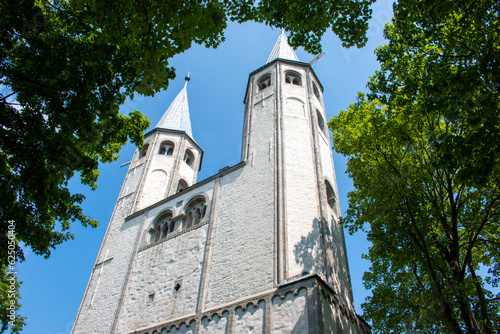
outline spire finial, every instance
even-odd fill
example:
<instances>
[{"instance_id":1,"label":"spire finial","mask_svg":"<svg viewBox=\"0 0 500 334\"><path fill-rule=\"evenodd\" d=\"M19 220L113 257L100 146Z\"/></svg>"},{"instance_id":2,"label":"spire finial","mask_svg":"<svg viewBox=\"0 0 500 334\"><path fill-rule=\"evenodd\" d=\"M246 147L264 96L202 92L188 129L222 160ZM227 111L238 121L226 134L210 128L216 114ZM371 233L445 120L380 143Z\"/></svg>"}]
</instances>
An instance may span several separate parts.
<instances>
[{"instance_id":1,"label":"spire finial","mask_svg":"<svg viewBox=\"0 0 500 334\"><path fill-rule=\"evenodd\" d=\"M188 71L186 76L185 79L186 81L190 81L190 72Z\"/></svg>"},{"instance_id":2,"label":"spire finial","mask_svg":"<svg viewBox=\"0 0 500 334\"><path fill-rule=\"evenodd\" d=\"M185 83L184 88L188 87L187 86L188 81L190 81L190 73L189 70L185 78Z\"/></svg>"}]
</instances>

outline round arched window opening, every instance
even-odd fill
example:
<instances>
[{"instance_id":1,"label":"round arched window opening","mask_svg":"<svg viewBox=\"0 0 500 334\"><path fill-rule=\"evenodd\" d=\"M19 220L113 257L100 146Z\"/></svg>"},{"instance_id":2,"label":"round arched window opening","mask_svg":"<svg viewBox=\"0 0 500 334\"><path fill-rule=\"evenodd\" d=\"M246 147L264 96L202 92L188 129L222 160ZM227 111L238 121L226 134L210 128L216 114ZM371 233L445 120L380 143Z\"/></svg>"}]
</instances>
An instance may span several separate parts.
<instances>
[{"instance_id":1,"label":"round arched window opening","mask_svg":"<svg viewBox=\"0 0 500 334\"><path fill-rule=\"evenodd\" d=\"M184 179L180 179L178 185L177 190L176 192L178 193L186 189L187 187L188 189L188 185L187 183Z\"/></svg>"},{"instance_id":2,"label":"round arched window opening","mask_svg":"<svg viewBox=\"0 0 500 334\"><path fill-rule=\"evenodd\" d=\"M186 207L185 212L186 217L185 228L189 228L198 224L202 222L206 214L207 207L206 205L206 201L204 197L198 197L190 202Z\"/></svg>"},{"instance_id":3,"label":"round arched window opening","mask_svg":"<svg viewBox=\"0 0 500 334\"><path fill-rule=\"evenodd\" d=\"M259 91L263 90L271 85L271 75L269 74L265 74L259 79L257 83L258 89Z\"/></svg>"},{"instance_id":4,"label":"round arched window opening","mask_svg":"<svg viewBox=\"0 0 500 334\"><path fill-rule=\"evenodd\" d=\"M142 149L139 153L139 159L144 157L145 156L146 156L149 146L149 144L145 144Z\"/></svg>"},{"instance_id":5,"label":"round arched window opening","mask_svg":"<svg viewBox=\"0 0 500 334\"><path fill-rule=\"evenodd\" d=\"M158 153L162 155L172 156L175 146L171 141L163 141L160 145L160 147Z\"/></svg>"},{"instance_id":6,"label":"round arched window opening","mask_svg":"<svg viewBox=\"0 0 500 334\"><path fill-rule=\"evenodd\" d=\"M301 78L300 74L294 71L286 71L285 74L285 83L296 85L302 85Z\"/></svg>"},{"instance_id":7,"label":"round arched window opening","mask_svg":"<svg viewBox=\"0 0 500 334\"><path fill-rule=\"evenodd\" d=\"M151 238L151 242L156 242L163 239L168 235L171 225L173 224L172 219L173 216L171 211L167 211L165 212L160 214L153 224L153 226L151 230L150 229Z\"/></svg>"},{"instance_id":8,"label":"round arched window opening","mask_svg":"<svg viewBox=\"0 0 500 334\"><path fill-rule=\"evenodd\" d=\"M185 153L184 159L183 159L185 163L189 165L191 167L193 167L194 160L194 156L191 150L187 149Z\"/></svg>"}]
</instances>

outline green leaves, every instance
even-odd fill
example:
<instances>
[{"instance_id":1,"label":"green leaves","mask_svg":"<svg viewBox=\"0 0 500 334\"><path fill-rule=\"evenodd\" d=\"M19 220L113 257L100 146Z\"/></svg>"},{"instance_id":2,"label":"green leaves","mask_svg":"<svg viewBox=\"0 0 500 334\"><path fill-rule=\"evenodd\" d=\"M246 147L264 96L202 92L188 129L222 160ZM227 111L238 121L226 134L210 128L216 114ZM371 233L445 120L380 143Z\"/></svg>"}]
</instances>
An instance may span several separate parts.
<instances>
[{"instance_id":1,"label":"green leaves","mask_svg":"<svg viewBox=\"0 0 500 334\"><path fill-rule=\"evenodd\" d=\"M21 332L27 318L17 315L19 308L22 306L19 302L20 296L19 289L21 282L17 282L17 273L13 272L13 270L7 270L3 264L0 268L0 331L5 332L9 326L10 328L10 332L16 334Z\"/></svg>"},{"instance_id":2,"label":"green leaves","mask_svg":"<svg viewBox=\"0 0 500 334\"><path fill-rule=\"evenodd\" d=\"M254 13L256 21L283 28L290 32L289 42L292 47L303 46L306 51L316 54L321 52L320 39L329 28L341 39L343 46L348 47L356 46L361 47L367 43L366 33L368 29L368 20L371 16L370 6L375 0L353 1L298 1L276 0L268 0L257 3Z\"/></svg>"},{"instance_id":3,"label":"green leaves","mask_svg":"<svg viewBox=\"0 0 500 334\"><path fill-rule=\"evenodd\" d=\"M463 331L493 333L499 330L499 298L491 292L486 282L498 282L498 239L500 235L499 206L500 192L499 139L499 42L497 38L499 5L493 1L469 2L400 1L395 7L395 18L384 31L389 43L378 48L376 53L382 68L368 82L370 92L367 96L359 95L356 103L330 121L335 150L349 157L347 173L353 178L355 189L349 195L349 209L342 221L351 232L369 225L368 239L373 243L366 257L373 265L364 278L366 286L373 289L373 296L364 304L365 316L373 321L374 330L382 332L448 332L459 333ZM489 271L485 278L478 274L480 267Z\"/></svg>"}]
</instances>

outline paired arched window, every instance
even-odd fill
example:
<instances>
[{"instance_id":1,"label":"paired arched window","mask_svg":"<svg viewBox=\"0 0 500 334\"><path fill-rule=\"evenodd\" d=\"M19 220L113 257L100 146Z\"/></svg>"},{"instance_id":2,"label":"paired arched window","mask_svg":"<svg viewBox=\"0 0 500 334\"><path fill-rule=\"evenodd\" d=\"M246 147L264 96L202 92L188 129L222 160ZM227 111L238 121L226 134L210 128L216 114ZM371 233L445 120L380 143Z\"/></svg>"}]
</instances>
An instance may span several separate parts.
<instances>
[{"instance_id":1,"label":"paired arched window","mask_svg":"<svg viewBox=\"0 0 500 334\"><path fill-rule=\"evenodd\" d=\"M270 74L266 74L259 78L259 79L257 83L258 89L260 91L270 86L271 84L271 76Z\"/></svg>"},{"instance_id":2,"label":"paired arched window","mask_svg":"<svg viewBox=\"0 0 500 334\"><path fill-rule=\"evenodd\" d=\"M316 110L317 117L318 121L318 125L320 129L323 133L324 134L326 134L325 129L326 129L325 122L319 110Z\"/></svg>"},{"instance_id":3,"label":"paired arched window","mask_svg":"<svg viewBox=\"0 0 500 334\"><path fill-rule=\"evenodd\" d=\"M329 182L326 180L325 179L325 184L327 196L327 200L329 205L332 209L335 209L336 199L336 197L333 189Z\"/></svg>"},{"instance_id":4,"label":"paired arched window","mask_svg":"<svg viewBox=\"0 0 500 334\"><path fill-rule=\"evenodd\" d=\"M188 185L186 181L182 179L180 179L178 185L176 193L177 191L177 193L182 191L187 188L188 188Z\"/></svg>"},{"instance_id":5,"label":"paired arched window","mask_svg":"<svg viewBox=\"0 0 500 334\"><path fill-rule=\"evenodd\" d=\"M186 207L185 212L186 219L185 222L185 227L186 229L196 225L200 223L203 219L205 217L207 208L205 198L199 197L190 202Z\"/></svg>"},{"instance_id":6,"label":"paired arched window","mask_svg":"<svg viewBox=\"0 0 500 334\"><path fill-rule=\"evenodd\" d=\"M163 141L160 145L160 147L158 153L162 155L166 155L169 156L173 155L173 153L175 145L170 141Z\"/></svg>"},{"instance_id":7,"label":"paired arched window","mask_svg":"<svg viewBox=\"0 0 500 334\"><path fill-rule=\"evenodd\" d=\"M296 85L302 85L301 78L300 74L294 71L286 71L285 74L285 83Z\"/></svg>"},{"instance_id":8,"label":"paired arched window","mask_svg":"<svg viewBox=\"0 0 500 334\"><path fill-rule=\"evenodd\" d=\"M166 211L159 216L154 222L153 227L150 231L151 235L151 242L156 242L166 237L167 237L168 233L171 233L173 230L175 222L172 221L172 211Z\"/></svg>"},{"instance_id":9,"label":"paired arched window","mask_svg":"<svg viewBox=\"0 0 500 334\"><path fill-rule=\"evenodd\" d=\"M168 210L161 213L154 221L152 226L149 231L150 235L150 243L152 244L164 239L173 233L188 229L192 227L200 224L206 221L207 213L207 206L205 197L199 195L189 202L185 207L182 214L173 217L172 211Z\"/></svg>"},{"instance_id":10,"label":"paired arched window","mask_svg":"<svg viewBox=\"0 0 500 334\"><path fill-rule=\"evenodd\" d=\"M147 153L149 146L149 144L145 144L142 149L139 153L139 159L144 157Z\"/></svg>"},{"instance_id":11,"label":"paired arched window","mask_svg":"<svg viewBox=\"0 0 500 334\"><path fill-rule=\"evenodd\" d=\"M191 167L193 167L194 160L194 156L191 150L187 149L185 153L184 159L183 159L185 163L189 165Z\"/></svg>"}]
</instances>

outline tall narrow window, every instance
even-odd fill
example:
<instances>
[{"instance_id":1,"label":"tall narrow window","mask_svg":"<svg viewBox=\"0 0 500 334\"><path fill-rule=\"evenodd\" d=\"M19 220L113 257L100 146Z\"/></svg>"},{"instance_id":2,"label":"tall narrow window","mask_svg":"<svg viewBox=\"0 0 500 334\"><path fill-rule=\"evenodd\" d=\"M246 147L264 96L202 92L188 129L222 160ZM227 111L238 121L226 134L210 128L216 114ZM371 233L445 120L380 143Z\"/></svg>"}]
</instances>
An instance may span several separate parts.
<instances>
[{"instance_id":1,"label":"tall narrow window","mask_svg":"<svg viewBox=\"0 0 500 334\"><path fill-rule=\"evenodd\" d=\"M286 71L285 74L285 82L289 84L298 85L302 85L301 78L300 74L294 71Z\"/></svg>"},{"instance_id":2,"label":"tall narrow window","mask_svg":"<svg viewBox=\"0 0 500 334\"><path fill-rule=\"evenodd\" d=\"M270 74L266 74L259 78L259 79L257 83L258 89L260 91L270 86L271 84L271 76Z\"/></svg>"},{"instance_id":3,"label":"tall narrow window","mask_svg":"<svg viewBox=\"0 0 500 334\"><path fill-rule=\"evenodd\" d=\"M324 120L319 110L316 110L317 113L318 125L321 131L326 135L325 129L326 129Z\"/></svg>"},{"instance_id":4,"label":"tall narrow window","mask_svg":"<svg viewBox=\"0 0 500 334\"><path fill-rule=\"evenodd\" d=\"M330 184L327 180L325 180L325 184L327 196L327 200L329 205L332 209L335 209L336 199L333 189Z\"/></svg>"},{"instance_id":5,"label":"tall narrow window","mask_svg":"<svg viewBox=\"0 0 500 334\"><path fill-rule=\"evenodd\" d=\"M187 149L185 153L184 160L184 162L190 166L191 167L193 167L194 160L194 156L191 150Z\"/></svg>"},{"instance_id":6,"label":"tall narrow window","mask_svg":"<svg viewBox=\"0 0 500 334\"><path fill-rule=\"evenodd\" d=\"M149 144L145 144L142 149L139 153L139 159L144 157L147 153L149 146Z\"/></svg>"},{"instance_id":7,"label":"tall narrow window","mask_svg":"<svg viewBox=\"0 0 500 334\"><path fill-rule=\"evenodd\" d=\"M318 89L315 83L314 82L312 83L313 87L313 91L314 95L318 98L319 101L320 97L320 94Z\"/></svg>"},{"instance_id":8,"label":"tall narrow window","mask_svg":"<svg viewBox=\"0 0 500 334\"><path fill-rule=\"evenodd\" d=\"M162 155L172 156L173 152L175 145L170 141L163 141L160 145L160 147L158 153Z\"/></svg>"}]
</instances>

